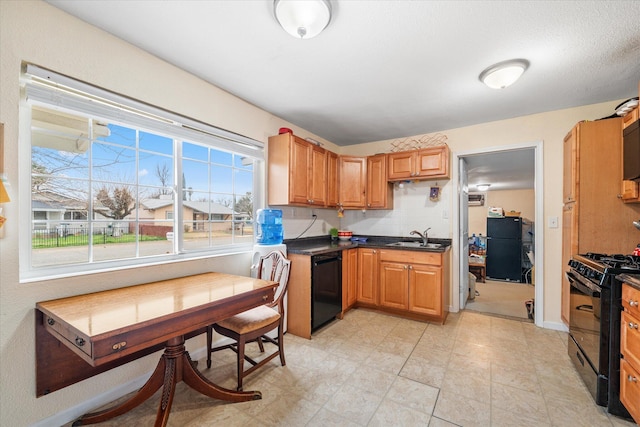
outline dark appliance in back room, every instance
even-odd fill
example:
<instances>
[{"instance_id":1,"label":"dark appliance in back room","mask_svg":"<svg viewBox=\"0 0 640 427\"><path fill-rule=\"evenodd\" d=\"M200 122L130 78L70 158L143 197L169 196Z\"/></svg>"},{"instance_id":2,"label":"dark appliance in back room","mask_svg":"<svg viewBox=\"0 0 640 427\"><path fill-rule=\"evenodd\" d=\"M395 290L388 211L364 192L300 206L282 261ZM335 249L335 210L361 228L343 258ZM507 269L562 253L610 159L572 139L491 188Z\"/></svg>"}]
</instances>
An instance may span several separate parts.
<instances>
[{"instance_id":1,"label":"dark appliance in back room","mask_svg":"<svg viewBox=\"0 0 640 427\"><path fill-rule=\"evenodd\" d=\"M528 231L532 231L532 222L524 218L516 217L501 217L499 218L487 218L487 243L486 276L492 279L518 282L522 281L523 275L523 270L527 261L522 257L527 257L524 251L532 250L532 236L528 236L528 248L523 247L523 232L528 234Z\"/></svg>"},{"instance_id":2,"label":"dark appliance in back room","mask_svg":"<svg viewBox=\"0 0 640 427\"><path fill-rule=\"evenodd\" d=\"M620 273L633 274L640 274L640 257L628 255L606 255L594 253L573 256L569 263L570 269L565 273L570 285L570 319L568 343L568 353L579 374L598 405L606 407L609 413L626 418L631 417L620 401L620 341L622 284L614 277Z\"/></svg>"}]
</instances>

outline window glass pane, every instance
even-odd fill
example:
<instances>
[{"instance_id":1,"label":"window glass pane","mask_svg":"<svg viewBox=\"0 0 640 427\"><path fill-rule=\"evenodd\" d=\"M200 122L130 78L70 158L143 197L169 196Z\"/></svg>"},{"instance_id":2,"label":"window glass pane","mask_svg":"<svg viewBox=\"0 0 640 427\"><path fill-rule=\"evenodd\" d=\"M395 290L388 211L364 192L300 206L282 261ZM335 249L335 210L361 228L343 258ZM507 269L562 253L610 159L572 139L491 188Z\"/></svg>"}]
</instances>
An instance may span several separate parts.
<instances>
[{"instance_id":1,"label":"window glass pane","mask_svg":"<svg viewBox=\"0 0 640 427\"><path fill-rule=\"evenodd\" d=\"M93 261L100 261L131 258L136 258L136 248L137 250L135 228L130 227L130 223L125 220L113 220L109 221L98 221L94 222L93 237Z\"/></svg>"},{"instance_id":2,"label":"window glass pane","mask_svg":"<svg viewBox=\"0 0 640 427\"><path fill-rule=\"evenodd\" d=\"M212 149L211 152L211 162L215 164L223 165L232 166L233 155L230 153L218 150Z\"/></svg>"},{"instance_id":3,"label":"window glass pane","mask_svg":"<svg viewBox=\"0 0 640 427\"><path fill-rule=\"evenodd\" d=\"M140 157L138 171L139 185L151 185L160 187L171 188L173 187L174 172L173 169L173 158L167 156L157 155L141 152Z\"/></svg>"},{"instance_id":4,"label":"window glass pane","mask_svg":"<svg viewBox=\"0 0 640 427\"><path fill-rule=\"evenodd\" d=\"M144 221L139 224L139 256L148 256L168 254L174 253L173 248L173 221L158 221L150 222Z\"/></svg>"},{"instance_id":5,"label":"window glass pane","mask_svg":"<svg viewBox=\"0 0 640 427\"><path fill-rule=\"evenodd\" d=\"M233 170L229 167L218 166L214 165L211 171L211 191L216 192L221 192L232 193L234 189L233 186Z\"/></svg>"},{"instance_id":6,"label":"window glass pane","mask_svg":"<svg viewBox=\"0 0 640 427\"><path fill-rule=\"evenodd\" d=\"M182 157L186 159L193 159L205 161L208 161L208 153L209 149L201 145L185 142L184 142L182 146Z\"/></svg>"},{"instance_id":7,"label":"window glass pane","mask_svg":"<svg viewBox=\"0 0 640 427\"><path fill-rule=\"evenodd\" d=\"M234 193L244 195L252 192L253 188L253 171L235 170L234 181Z\"/></svg>"},{"instance_id":8,"label":"window glass pane","mask_svg":"<svg viewBox=\"0 0 640 427\"><path fill-rule=\"evenodd\" d=\"M132 149L128 149L117 146L99 143L95 142L92 146L92 178L106 181L128 183L135 183L136 175L136 150Z\"/></svg>"},{"instance_id":9,"label":"window glass pane","mask_svg":"<svg viewBox=\"0 0 640 427\"><path fill-rule=\"evenodd\" d=\"M190 160L183 160L182 173L183 177L182 182L182 188L197 191L208 191L209 187L208 185L209 165L206 163Z\"/></svg>"},{"instance_id":10,"label":"window glass pane","mask_svg":"<svg viewBox=\"0 0 640 427\"><path fill-rule=\"evenodd\" d=\"M108 134L99 136L96 139L120 146L128 147L132 148L136 147L136 130L122 126L114 124L108 124Z\"/></svg>"},{"instance_id":11,"label":"window glass pane","mask_svg":"<svg viewBox=\"0 0 640 427\"><path fill-rule=\"evenodd\" d=\"M163 136L162 136L142 131L139 134L139 148L142 150L169 155L173 155L173 139Z\"/></svg>"}]
</instances>

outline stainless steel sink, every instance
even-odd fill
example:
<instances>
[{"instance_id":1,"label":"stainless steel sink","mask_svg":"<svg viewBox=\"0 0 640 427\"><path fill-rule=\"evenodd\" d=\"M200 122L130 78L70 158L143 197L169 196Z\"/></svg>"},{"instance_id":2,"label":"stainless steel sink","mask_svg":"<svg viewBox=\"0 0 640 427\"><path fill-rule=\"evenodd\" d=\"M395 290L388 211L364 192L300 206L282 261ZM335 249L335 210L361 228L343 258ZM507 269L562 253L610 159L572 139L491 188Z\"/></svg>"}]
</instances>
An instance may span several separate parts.
<instances>
[{"instance_id":1,"label":"stainless steel sink","mask_svg":"<svg viewBox=\"0 0 640 427\"><path fill-rule=\"evenodd\" d=\"M410 241L412 242L404 241L399 241L401 242L396 242L388 244L385 246L396 247L401 247L418 248L433 249L437 249L442 247L442 245L438 243L429 243L428 242L426 246L421 243L422 242L418 242Z\"/></svg>"}]
</instances>

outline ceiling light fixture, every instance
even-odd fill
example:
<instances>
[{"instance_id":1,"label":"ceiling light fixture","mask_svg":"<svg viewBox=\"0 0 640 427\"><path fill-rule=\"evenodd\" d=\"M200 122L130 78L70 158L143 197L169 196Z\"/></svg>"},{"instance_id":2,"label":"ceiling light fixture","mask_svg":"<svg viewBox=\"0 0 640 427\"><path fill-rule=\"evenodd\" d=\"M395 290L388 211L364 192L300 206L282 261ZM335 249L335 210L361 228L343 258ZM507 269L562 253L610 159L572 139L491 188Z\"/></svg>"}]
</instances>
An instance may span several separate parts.
<instances>
[{"instance_id":1,"label":"ceiling light fixture","mask_svg":"<svg viewBox=\"0 0 640 427\"><path fill-rule=\"evenodd\" d=\"M493 89L503 89L515 83L529 66L529 61L522 59L512 59L495 64L487 68L480 73L479 78L484 84Z\"/></svg>"},{"instance_id":2,"label":"ceiling light fixture","mask_svg":"<svg viewBox=\"0 0 640 427\"><path fill-rule=\"evenodd\" d=\"M491 185L492 184L478 184L477 186L476 184L476 189L479 191L487 191Z\"/></svg>"},{"instance_id":3,"label":"ceiling light fixture","mask_svg":"<svg viewBox=\"0 0 640 427\"><path fill-rule=\"evenodd\" d=\"M307 39L314 37L321 33L331 20L331 6L328 0L274 0L274 12L276 19L285 31L296 38Z\"/></svg>"}]
</instances>

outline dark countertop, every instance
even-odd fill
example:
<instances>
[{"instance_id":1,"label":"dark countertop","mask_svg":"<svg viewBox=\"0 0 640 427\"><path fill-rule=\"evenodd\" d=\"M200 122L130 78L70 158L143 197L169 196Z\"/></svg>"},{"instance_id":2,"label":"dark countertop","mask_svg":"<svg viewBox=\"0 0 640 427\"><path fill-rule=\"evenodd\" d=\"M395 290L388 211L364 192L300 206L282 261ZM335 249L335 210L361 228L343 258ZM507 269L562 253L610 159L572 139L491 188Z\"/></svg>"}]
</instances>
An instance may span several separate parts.
<instances>
[{"instance_id":1,"label":"dark countertop","mask_svg":"<svg viewBox=\"0 0 640 427\"><path fill-rule=\"evenodd\" d=\"M402 241L420 242L420 239L409 238L405 237L383 236L376 236L354 235L354 237L367 237L367 242L358 241L356 242L350 240L346 241L338 240L333 240L328 236L320 236L297 239L286 239L283 243L287 245L287 253L307 255L315 255L355 248L359 247L416 251L423 252L431 252L442 253L451 249L451 239L429 238L428 243L438 243L442 245L440 248L406 247L388 246L390 244Z\"/></svg>"},{"instance_id":2,"label":"dark countertop","mask_svg":"<svg viewBox=\"0 0 640 427\"><path fill-rule=\"evenodd\" d=\"M616 276L616 280L617 279L626 283L630 285L639 290L640 290L640 274L621 274Z\"/></svg>"}]
</instances>

